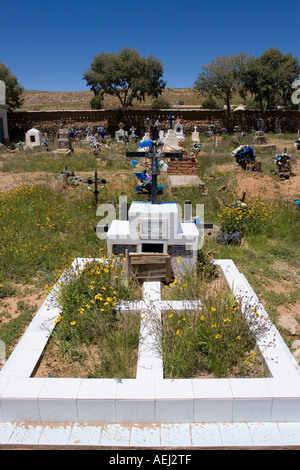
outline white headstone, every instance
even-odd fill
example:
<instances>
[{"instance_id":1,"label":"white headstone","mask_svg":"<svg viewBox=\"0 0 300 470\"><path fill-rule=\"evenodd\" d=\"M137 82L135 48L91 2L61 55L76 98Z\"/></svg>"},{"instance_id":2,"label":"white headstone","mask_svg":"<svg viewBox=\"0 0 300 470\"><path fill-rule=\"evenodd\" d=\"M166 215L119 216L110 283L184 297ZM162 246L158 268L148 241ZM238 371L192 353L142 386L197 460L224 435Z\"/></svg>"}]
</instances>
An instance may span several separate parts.
<instances>
[{"instance_id":1,"label":"white headstone","mask_svg":"<svg viewBox=\"0 0 300 470\"><path fill-rule=\"evenodd\" d=\"M41 132L38 130L34 128L32 128L26 133L25 140L25 146L32 149L34 147L41 146L43 141L43 137Z\"/></svg>"},{"instance_id":2,"label":"white headstone","mask_svg":"<svg viewBox=\"0 0 300 470\"><path fill-rule=\"evenodd\" d=\"M192 141L194 142L198 142L200 141L199 132L197 130L197 126L194 126L194 130L192 134Z\"/></svg>"},{"instance_id":3,"label":"white headstone","mask_svg":"<svg viewBox=\"0 0 300 470\"><path fill-rule=\"evenodd\" d=\"M167 132L167 133L163 139L164 148L162 149L165 151L170 151L174 150L179 149L178 143L178 139L176 135L175 134L173 129L169 129Z\"/></svg>"},{"instance_id":4,"label":"white headstone","mask_svg":"<svg viewBox=\"0 0 300 470\"><path fill-rule=\"evenodd\" d=\"M6 103L6 86L4 82L0 80L0 105L5 105Z\"/></svg>"},{"instance_id":5,"label":"white headstone","mask_svg":"<svg viewBox=\"0 0 300 470\"><path fill-rule=\"evenodd\" d=\"M181 209L176 203L168 202L164 202L160 204L155 204L139 202L133 202L130 207L128 214L128 220L113 220L107 232L107 244L109 256L113 255L117 256L121 254L125 254L125 251L139 253L156 253L169 254L174 262L173 267L177 272L181 271L184 272L184 268L189 266L193 267L197 258L198 248L200 237L196 224L187 220L181 221L183 214L181 214ZM181 263L177 263L177 257L181 257Z\"/></svg>"}]
</instances>

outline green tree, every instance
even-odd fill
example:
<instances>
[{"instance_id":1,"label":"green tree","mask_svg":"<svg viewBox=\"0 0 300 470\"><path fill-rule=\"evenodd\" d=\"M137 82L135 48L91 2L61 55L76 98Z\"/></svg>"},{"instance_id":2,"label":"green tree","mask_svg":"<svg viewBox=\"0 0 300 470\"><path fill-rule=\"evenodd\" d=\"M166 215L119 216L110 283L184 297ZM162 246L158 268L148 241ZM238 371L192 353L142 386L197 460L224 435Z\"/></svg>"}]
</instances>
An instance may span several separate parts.
<instances>
[{"instance_id":1,"label":"green tree","mask_svg":"<svg viewBox=\"0 0 300 470\"><path fill-rule=\"evenodd\" d=\"M22 105L23 101L22 96L23 91L23 87L20 85L16 76L11 73L10 69L0 62L0 80L5 82L6 88L6 103L9 107L10 111L11 110L18 108Z\"/></svg>"},{"instance_id":2,"label":"green tree","mask_svg":"<svg viewBox=\"0 0 300 470\"><path fill-rule=\"evenodd\" d=\"M257 58L253 57L248 61L241 74L241 78L243 85L241 89L241 96L246 97L248 91L259 105L261 113L268 109L272 109L278 105L292 106L291 98L293 91L292 84L294 80L298 78L300 71L299 61L297 57L292 57L291 53L283 54L279 49L271 48Z\"/></svg>"},{"instance_id":3,"label":"green tree","mask_svg":"<svg viewBox=\"0 0 300 470\"><path fill-rule=\"evenodd\" d=\"M236 55L225 55L214 58L210 64L204 64L202 67L202 72L198 74L198 76L194 83L194 87L201 95L206 96L211 99L214 97L222 100L225 102L227 109L227 117L229 122L230 114L230 107L232 100L233 94L238 91L241 84L240 78L241 76L241 71L245 68L246 64L250 57L250 56L244 53Z\"/></svg>"},{"instance_id":4,"label":"green tree","mask_svg":"<svg viewBox=\"0 0 300 470\"><path fill-rule=\"evenodd\" d=\"M125 47L118 53L107 53L103 52L95 56L88 70L83 74L83 78L91 88L95 95L102 97L106 94L116 96L119 100L121 104L121 108L123 112L131 105L134 99L141 101L145 100L146 96L158 97L164 89L166 84L162 79L163 71L163 67L160 61L152 56L146 58L142 57L136 50Z\"/></svg>"}]
</instances>

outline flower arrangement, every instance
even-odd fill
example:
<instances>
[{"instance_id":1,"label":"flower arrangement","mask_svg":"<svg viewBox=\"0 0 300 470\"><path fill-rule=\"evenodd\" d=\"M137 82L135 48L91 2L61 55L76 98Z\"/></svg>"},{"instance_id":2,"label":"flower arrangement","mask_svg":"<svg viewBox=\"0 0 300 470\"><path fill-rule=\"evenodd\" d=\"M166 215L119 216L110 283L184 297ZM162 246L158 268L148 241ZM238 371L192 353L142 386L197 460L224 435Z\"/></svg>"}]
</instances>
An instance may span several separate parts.
<instances>
[{"instance_id":1,"label":"flower arrangement","mask_svg":"<svg viewBox=\"0 0 300 470\"><path fill-rule=\"evenodd\" d=\"M283 153L281 154L276 155L275 159L275 163L276 163L278 167L281 167L290 165L291 161L291 158L289 154Z\"/></svg>"}]
</instances>

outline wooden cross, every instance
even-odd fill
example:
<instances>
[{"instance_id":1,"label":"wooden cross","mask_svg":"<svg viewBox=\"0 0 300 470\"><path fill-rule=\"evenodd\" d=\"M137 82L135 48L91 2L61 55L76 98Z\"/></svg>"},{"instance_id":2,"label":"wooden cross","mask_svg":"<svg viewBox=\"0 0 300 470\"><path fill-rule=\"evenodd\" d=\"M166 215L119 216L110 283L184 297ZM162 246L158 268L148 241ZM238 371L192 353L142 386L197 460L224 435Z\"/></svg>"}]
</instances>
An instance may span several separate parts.
<instances>
[{"instance_id":1,"label":"wooden cross","mask_svg":"<svg viewBox=\"0 0 300 470\"><path fill-rule=\"evenodd\" d=\"M143 151L137 152L127 151L126 156L130 158L151 158L152 166L152 175L151 192L152 204L157 204L157 163L158 159L165 158L182 158L183 153L177 152L157 152L158 142L155 140L148 140L150 141L145 141L144 146L151 147L149 151Z\"/></svg>"}]
</instances>

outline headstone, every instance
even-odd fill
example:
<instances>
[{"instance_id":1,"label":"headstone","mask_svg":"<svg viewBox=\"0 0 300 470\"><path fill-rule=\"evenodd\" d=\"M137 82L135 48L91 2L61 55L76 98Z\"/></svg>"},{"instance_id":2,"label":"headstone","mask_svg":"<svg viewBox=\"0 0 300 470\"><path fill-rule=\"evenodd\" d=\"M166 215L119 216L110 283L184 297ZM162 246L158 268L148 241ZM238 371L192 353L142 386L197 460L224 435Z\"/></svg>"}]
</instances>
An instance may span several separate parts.
<instances>
[{"instance_id":1,"label":"headstone","mask_svg":"<svg viewBox=\"0 0 300 470\"><path fill-rule=\"evenodd\" d=\"M163 139L163 150L166 151L178 150L180 148L178 144L178 139L176 135L175 134L173 129L169 129L167 132L167 133Z\"/></svg>"},{"instance_id":2,"label":"headstone","mask_svg":"<svg viewBox=\"0 0 300 470\"><path fill-rule=\"evenodd\" d=\"M0 79L0 105L6 105L6 87L4 81L1 81Z\"/></svg>"},{"instance_id":3,"label":"headstone","mask_svg":"<svg viewBox=\"0 0 300 470\"><path fill-rule=\"evenodd\" d=\"M33 149L34 147L38 147L42 146L43 140L43 136L41 132L35 128L32 128L26 133L25 138L25 147Z\"/></svg>"},{"instance_id":4,"label":"headstone","mask_svg":"<svg viewBox=\"0 0 300 470\"><path fill-rule=\"evenodd\" d=\"M127 137L128 137L128 132L123 130L124 125L125 124L121 123L119 125L119 130L115 132L115 137L116 141L120 143L124 143L125 142Z\"/></svg>"},{"instance_id":5,"label":"headstone","mask_svg":"<svg viewBox=\"0 0 300 470\"><path fill-rule=\"evenodd\" d=\"M265 151L275 151L277 147L276 146L276 145L271 144L267 144L267 142L266 138L264 134L264 131L260 130L258 131L256 131L255 134L253 141L253 147L259 147L260 150Z\"/></svg>"},{"instance_id":6,"label":"headstone","mask_svg":"<svg viewBox=\"0 0 300 470\"><path fill-rule=\"evenodd\" d=\"M8 127L7 114L8 109L8 105L6 105L6 89L5 82L0 80L0 144L4 144L9 141Z\"/></svg>"},{"instance_id":7,"label":"headstone","mask_svg":"<svg viewBox=\"0 0 300 470\"><path fill-rule=\"evenodd\" d=\"M67 128L63 128L59 130L58 134L57 147L59 150L63 150L67 151L72 149L71 139L70 136L69 131Z\"/></svg>"},{"instance_id":8,"label":"headstone","mask_svg":"<svg viewBox=\"0 0 300 470\"><path fill-rule=\"evenodd\" d=\"M260 130L260 131L255 132L255 136L253 140L253 144L256 145L266 145L266 139L264 135L264 132Z\"/></svg>"},{"instance_id":9,"label":"headstone","mask_svg":"<svg viewBox=\"0 0 300 470\"><path fill-rule=\"evenodd\" d=\"M192 221L180 220L179 208L175 202L170 202L155 204L144 202L133 202L128 213L128 220L113 220L107 232L107 240L108 256L114 254L117 256L121 254L125 255L126 249L130 253L134 253L135 257L145 254L145 259L151 260L151 254L170 257L172 268L174 273L184 273L186 266L190 268L194 266L197 259L200 235L196 224ZM180 256L180 263L176 262Z\"/></svg>"},{"instance_id":10,"label":"headstone","mask_svg":"<svg viewBox=\"0 0 300 470\"><path fill-rule=\"evenodd\" d=\"M174 129L174 133L176 136L178 140L184 140L185 138L184 132L183 130L183 126L179 118L175 122Z\"/></svg>"},{"instance_id":11,"label":"headstone","mask_svg":"<svg viewBox=\"0 0 300 470\"><path fill-rule=\"evenodd\" d=\"M136 141L137 137L135 133L136 129L133 125L130 129L130 133L131 132L129 136L129 140L130 142L135 141Z\"/></svg>"},{"instance_id":12,"label":"headstone","mask_svg":"<svg viewBox=\"0 0 300 470\"><path fill-rule=\"evenodd\" d=\"M197 130L197 125L196 127L195 125L194 130L192 134L192 141L198 143L200 141L199 132Z\"/></svg>"},{"instance_id":13,"label":"headstone","mask_svg":"<svg viewBox=\"0 0 300 470\"><path fill-rule=\"evenodd\" d=\"M93 134L91 126L89 126L86 128L87 134L85 138L85 142L87 142L91 143L95 141L96 140Z\"/></svg>"}]
</instances>

